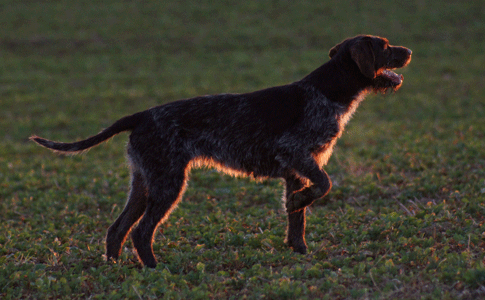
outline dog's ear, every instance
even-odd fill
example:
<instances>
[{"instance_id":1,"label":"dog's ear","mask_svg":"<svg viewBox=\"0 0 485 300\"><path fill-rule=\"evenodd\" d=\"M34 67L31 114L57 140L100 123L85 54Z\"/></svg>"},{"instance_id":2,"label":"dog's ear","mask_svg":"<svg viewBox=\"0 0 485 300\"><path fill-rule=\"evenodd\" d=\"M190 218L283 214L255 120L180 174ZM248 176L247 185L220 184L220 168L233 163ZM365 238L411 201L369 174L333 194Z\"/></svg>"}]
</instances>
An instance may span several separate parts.
<instances>
[{"instance_id":1,"label":"dog's ear","mask_svg":"<svg viewBox=\"0 0 485 300\"><path fill-rule=\"evenodd\" d=\"M329 57L331 58L337 53L339 49L342 44L341 42L340 44L338 44L330 49L329 53Z\"/></svg>"},{"instance_id":2,"label":"dog's ear","mask_svg":"<svg viewBox=\"0 0 485 300\"><path fill-rule=\"evenodd\" d=\"M369 78L376 78L376 71L374 66L375 62L375 57L372 49L372 45L370 40L362 40L358 41L350 47L350 53L352 58L359 68L362 74Z\"/></svg>"}]
</instances>

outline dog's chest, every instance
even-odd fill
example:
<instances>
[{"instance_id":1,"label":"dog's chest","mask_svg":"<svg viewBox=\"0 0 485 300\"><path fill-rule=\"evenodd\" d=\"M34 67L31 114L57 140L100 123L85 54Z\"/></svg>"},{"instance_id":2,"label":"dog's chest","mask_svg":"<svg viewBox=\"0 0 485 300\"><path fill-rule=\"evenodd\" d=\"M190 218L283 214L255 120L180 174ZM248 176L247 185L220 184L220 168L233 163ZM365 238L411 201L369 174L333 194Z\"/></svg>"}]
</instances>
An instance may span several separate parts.
<instances>
[{"instance_id":1,"label":"dog's chest","mask_svg":"<svg viewBox=\"0 0 485 300\"><path fill-rule=\"evenodd\" d=\"M331 109L332 115L331 117L323 118L322 122L318 129L320 138L313 152L313 155L315 159L320 166L326 165L332 153L337 140L343 133L346 125L356 110L362 99L353 102L350 106L346 107L336 106Z\"/></svg>"},{"instance_id":2,"label":"dog's chest","mask_svg":"<svg viewBox=\"0 0 485 300\"><path fill-rule=\"evenodd\" d=\"M342 134L346 125L352 116L355 112L362 99L360 99L351 103L349 107L340 114L338 115L337 120L339 129L339 133L338 136L339 138Z\"/></svg>"}]
</instances>

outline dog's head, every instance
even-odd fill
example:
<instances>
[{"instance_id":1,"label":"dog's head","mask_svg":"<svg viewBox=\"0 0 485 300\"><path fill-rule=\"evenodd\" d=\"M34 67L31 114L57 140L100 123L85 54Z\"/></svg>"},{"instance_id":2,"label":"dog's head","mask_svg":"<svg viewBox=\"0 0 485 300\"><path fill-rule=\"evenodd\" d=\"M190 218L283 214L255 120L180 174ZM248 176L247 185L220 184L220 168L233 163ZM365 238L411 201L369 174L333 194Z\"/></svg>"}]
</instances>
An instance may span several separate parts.
<instances>
[{"instance_id":1,"label":"dog's head","mask_svg":"<svg viewBox=\"0 0 485 300\"><path fill-rule=\"evenodd\" d=\"M403 76L399 75L391 70L406 66L411 60L412 51L407 48L399 46L391 46L387 39L375 36L364 35L360 35L355 37L347 39L332 48L329 53L330 58L335 59L339 59L351 61L356 64L362 75L371 80L371 88L376 92L385 92L390 88L396 91L402 84Z\"/></svg>"}]
</instances>

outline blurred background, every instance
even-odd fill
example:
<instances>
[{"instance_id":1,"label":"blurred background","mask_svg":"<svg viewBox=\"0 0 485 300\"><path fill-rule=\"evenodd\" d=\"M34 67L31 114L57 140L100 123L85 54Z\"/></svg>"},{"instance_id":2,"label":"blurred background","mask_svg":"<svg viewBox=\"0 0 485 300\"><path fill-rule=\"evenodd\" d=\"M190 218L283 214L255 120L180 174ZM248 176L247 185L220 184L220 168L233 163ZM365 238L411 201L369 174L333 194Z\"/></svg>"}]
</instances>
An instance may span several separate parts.
<instances>
[{"instance_id":1,"label":"blurred background","mask_svg":"<svg viewBox=\"0 0 485 300\"><path fill-rule=\"evenodd\" d=\"M0 241L2 270L7 278L17 269L23 270L19 278L32 272L29 264L53 264L55 245L43 249L42 242L59 238L63 245L83 244L87 240L92 249L71 257L73 265L102 255L105 230L122 209L130 178L124 158L126 134L84 155L64 158L40 148L27 140L33 133L54 140L71 141L95 134L123 116L174 100L206 94L247 92L298 80L327 61L329 49L344 39L359 34L370 34L388 38L391 44L405 46L413 50L412 64L398 72L404 75L403 87L395 94L369 95L350 122L326 169L334 182L330 207L318 207L320 216L337 217L330 212L351 207L378 212L387 207L403 216L430 207L446 201L448 213L463 212L441 230L465 230L448 234L475 254L462 270L483 266L480 248L485 198L485 53L485 6L483 1L349 1L288 1L284 0L262 1L147 1L97 0L15 1L2 0L0 6L0 202L3 237ZM194 221L205 218L191 212L213 208L207 199L228 200L224 211L238 211L241 205L280 210L281 183L270 181L259 185L218 175L206 170L194 172L186 198L186 211L178 210L172 220L190 216ZM28 280L15 286L13 278L0 284L4 296L9 288L24 296L41 298L43 294L33 294ZM273 246L283 250L284 216L265 216L270 224L281 227ZM439 284L450 285L463 281L462 273L438 274ZM320 236L328 235L328 229L317 230L310 248L317 249ZM381 287L367 277L367 288L379 291ZM57 270L45 272L39 278L57 277ZM470 286L483 284L479 273ZM309 222L316 225L321 222L314 213ZM424 229L414 223L413 235ZM338 282L351 287L353 280ZM414 265L403 263L403 271ZM417 276L429 283L430 278Z\"/></svg>"}]
</instances>

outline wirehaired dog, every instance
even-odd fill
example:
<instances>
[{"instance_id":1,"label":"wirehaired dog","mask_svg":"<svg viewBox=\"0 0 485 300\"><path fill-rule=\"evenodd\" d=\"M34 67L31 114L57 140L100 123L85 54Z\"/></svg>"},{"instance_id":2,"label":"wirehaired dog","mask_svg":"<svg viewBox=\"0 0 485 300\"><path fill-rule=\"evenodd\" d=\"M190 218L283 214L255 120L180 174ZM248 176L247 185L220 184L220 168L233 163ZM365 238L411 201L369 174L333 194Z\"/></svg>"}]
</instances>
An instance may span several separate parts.
<instances>
[{"instance_id":1,"label":"wirehaired dog","mask_svg":"<svg viewBox=\"0 0 485 300\"><path fill-rule=\"evenodd\" d=\"M391 46L386 39L374 36L361 35L344 40L329 51L330 60L301 80L290 84L244 94L222 94L182 100L159 106L122 118L98 134L82 141L71 143L54 142L35 136L30 138L42 146L61 152L76 152L88 149L123 131L131 131L127 150L132 172L131 191L124 210L108 231L106 242L107 259L117 259L129 232L140 260L148 267L155 267L157 263L152 248L153 239L157 226L166 220L181 198L186 186L188 172L193 166L208 165L230 173L248 175L257 178L283 178L286 183L285 203L288 216L287 243L295 252L306 253L307 247L305 240L305 210L313 201L326 195L331 187L330 178L322 168L327 163L337 139L342 134L345 125L367 93L399 89L404 78L390 70L406 66L411 60L411 51L405 47ZM139 226L130 231L137 221Z\"/></svg>"}]
</instances>

